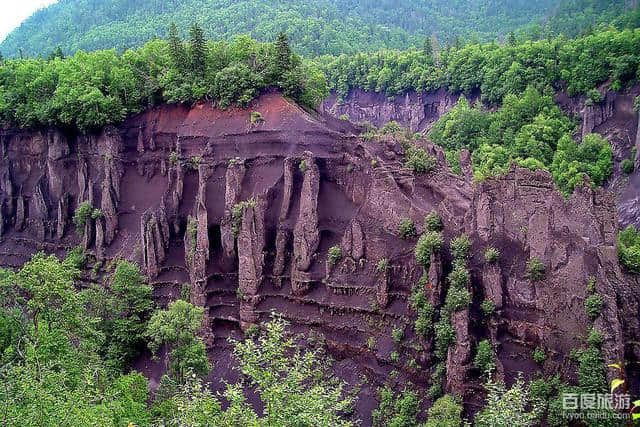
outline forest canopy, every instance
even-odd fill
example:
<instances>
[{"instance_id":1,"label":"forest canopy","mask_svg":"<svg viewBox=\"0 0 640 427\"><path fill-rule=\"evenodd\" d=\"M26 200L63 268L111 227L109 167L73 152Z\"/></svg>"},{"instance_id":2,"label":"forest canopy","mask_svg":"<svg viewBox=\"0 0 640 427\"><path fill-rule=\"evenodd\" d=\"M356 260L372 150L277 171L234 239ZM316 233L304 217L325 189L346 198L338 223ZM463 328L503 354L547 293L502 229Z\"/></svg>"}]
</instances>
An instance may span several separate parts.
<instances>
[{"instance_id":1,"label":"forest canopy","mask_svg":"<svg viewBox=\"0 0 640 427\"><path fill-rule=\"evenodd\" d=\"M627 11L626 0L493 0L489 1L467 0L384 1L374 0L288 0L275 2L266 0L175 0L171 2L152 0L61 0L47 8L37 12L6 38L0 46L0 51L9 57L46 55L58 44L67 55L82 50L88 51L114 48L119 52L142 45L153 38L167 36L167 22L176 22L185 37L194 21L200 23L207 36L215 40L229 39L239 34L246 34L260 41L274 41L281 30L289 34L298 54L308 55L353 53L383 49L404 49L421 44L433 35L444 42L453 42L457 38L485 41L505 37L512 31L526 37L541 38L550 33L573 37L600 23L614 23L620 28L629 26L638 21L637 11Z\"/></svg>"},{"instance_id":2,"label":"forest canopy","mask_svg":"<svg viewBox=\"0 0 640 427\"><path fill-rule=\"evenodd\" d=\"M23 127L56 126L75 128L85 131L121 121L128 115L160 103L194 102L201 100L214 100L222 108L235 104L245 105L267 88L276 88L303 105L314 106L327 95L325 76L311 64L303 64L300 58L291 51L287 37L283 33L276 43L259 43L245 36L239 36L228 42L207 41L201 28L195 25L191 29L187 43L182 41L175 27L171 28L168 40L154 40L135 50L128 50L119 55L114 49L91 52L80 51L70 58L58 51L46 59L8 59L0 62L0 120Z\"/></svg>"},{"instance_id":3,"label":"forest canopy","mask_svg":"<svg viewBox=\"0 0 640 427\"><path fill-rule=\"evenodd\" d=\"M444 88L452 92L462 92L468 95L480 90L484 101L494 104L500 103L507 94L518 95L531 85L543 91L547 87L557 90L566 90L569 95L585 94L610 78L612 90L618 90L639 79L640 49L640 29L619 31L613 28L606 27L577 39L571 39L561 36L539 40L511 40L504 44L494 42L461 44L443 48L434 43L426 43L422 49L396 50L383 50L373 53L363 53L355 55L325 56L314 60L327 76L330 88L345 97L353 88L384 93L392 97L413 90L420 92Z\"/></svg>"}]
</instances>

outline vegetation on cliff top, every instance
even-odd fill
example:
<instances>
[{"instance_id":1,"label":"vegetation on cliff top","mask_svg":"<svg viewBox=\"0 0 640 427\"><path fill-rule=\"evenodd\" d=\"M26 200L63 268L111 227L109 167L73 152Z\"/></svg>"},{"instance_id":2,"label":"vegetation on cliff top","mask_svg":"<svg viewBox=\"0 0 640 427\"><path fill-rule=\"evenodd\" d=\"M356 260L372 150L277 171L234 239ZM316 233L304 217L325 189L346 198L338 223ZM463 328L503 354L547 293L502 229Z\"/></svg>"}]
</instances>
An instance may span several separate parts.
<instances>
[{"instance_id":1,"label":"vegetation on cliff top","mask_svg":"<svg viewBox=\"0 0 640 427\"><path fill-rule=\"evenodd\" d=\"M640 62L640 29L622 31L612 28L604 27L582 37L571 39L561 36L535 40L511 40L503 45L495 42L461 44L442 48L428 44L423 49L395 50L383 50L373 53L360 53L356 55L322 56L314 61L325 71L332 88L344 97L352 88L383 93L392 96L402 94L410 90L427 91L444 88L452 92L462 92L467 95L480 91L483 100L493 104L501 102L505 96L511 94L518 95L531 85L542 91L549 87L555 90L566 90L570 95L585 94L610 78L612 89L619 89L638 79L638 66Z\"/></svg>"},{"instance_id":2,"label":"vegetation on cliff top","mask_svg":"<svg viewBox=\"0 0 640 427\"><path fill-rule=\"evenodd\" d=\"M120 55L114 50L91 52L79 52L72 57L53 56L48 59L25 59L0 61L0 120L23 127L46 126L53 125L87 130L122 121L128 115L160 103L194 102L200 100L213 100L223 108L235 103L245 105L267 88L276 88L303 105L314 106L327 95L324 75L311 65L302 63L301 59L291 51L287 37L282 33L276 43L259 43L244 36L238 37L229 42L216 42L206 41L201 27L192 26L188 43L182 41L173 26L168 40L154 40L135 50L129 50Z\"/></svg>"}]
</instances>

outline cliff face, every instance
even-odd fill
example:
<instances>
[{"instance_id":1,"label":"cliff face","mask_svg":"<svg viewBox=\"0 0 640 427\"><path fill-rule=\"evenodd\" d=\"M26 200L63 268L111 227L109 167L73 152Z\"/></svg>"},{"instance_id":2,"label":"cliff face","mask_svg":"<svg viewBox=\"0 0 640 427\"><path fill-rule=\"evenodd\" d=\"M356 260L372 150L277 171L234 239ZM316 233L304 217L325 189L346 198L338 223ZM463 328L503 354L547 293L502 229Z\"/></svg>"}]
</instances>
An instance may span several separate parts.
<instances>
[{"instance_id":1,"label":"cliff face","mask_svg":"<svg viewBox=\"0 0 640 427\"><path fill-rule=\"evenodd\" d=\"M633 157L632 148L640 154L640 138L639 113L634 111L633 103L636 96L640 96L640 86L636 86L620 92L609 91L606 86L599 90L606 94L602 102L594 105L587 105L585 96L571 98L562 92L556 93L556 102L570 115L578 120L580 124L578 134L582 137L590 133L599 133L610 141L614 154L614 174L606 186L617 195L619 222L624 226L631 224L640 227L640 156ZM322 104L323 111L336 117L345 115L354 122L368 121L378 128L393 120L415 132L424 132L430 130L434 123L456 105L460 95L441 89L433 92L421 93L412 92L401 96L389 98L382 94L354 90L341 100L335 93ZM622 172L622 160L632 158L636 165L635 172L628 176ZM472 103L479 98L479 94L475 94L469 98Z\"/></svg>"},{"instance_id":2,"label":"cliff face","mask_svg":"<svg viewBox=\"0 0 640 427\"><path fill-rule=\"evenodd\" d=\"M337 117L345 115L355 122L367 121L378 127L382 126L392 120L415 132L422 131L428 129L443 115L456 105L460 95L450 93L443 89L434 92L422 93L411 92L404 95L389 97L383 94L367 92L360 90L355 90L348 94L344 99L340 100L336 94L332 94L322 105L324 111Z\"/></svg>"},{"instance_id":3,"label":"cliff face","mask_svg":"<svg viewBox=\"0 0 640 427\"><path fill-rule=\"evenodd\" d=\"M510 380L520 370L531 376L537 369L530 352L542 345L550 354L542 369L572 378L569 350L582 345L590 324L583 307L589 276L597 277L597 291L604 296L604 311L597 325L605 334L604 352L608 363L639 358L635 348L625 345L638 336L638 284L618 267L615 243L617 220L615 198L603 190L581 189L567 202L554 189L550 175L515 168L507 176L477 185L448 171L441 151L425 142L423 146L440 160L436 171L419 177L403 167L403 147L390 139L368 143L355 136L357 129L330 117L313 117L276 94L267 94L246 109L219 111L206 104L193 107L163 106L132 117L121 125L90 136L64 134L57 130L1 131L0 196L0 265L18 266L37 250L60 253L80 243L104 262L120 256L140 263L149 278L160 306L181 295L182 283L189 283L192 303L206 307L206 324L203 330L214 366L212 380L234 378L227 338L268 318L273 311L284 314L295 330L322 337L335 361L334 372L361 390L356 414L368 424L377 388L396 369L395 384L412 383L425 390L435 363L431 341L414 335L415 313L408 307L408 295L424 273L412 254L417 239L402 240L396 233L402 219L411 218L421 233L424 217L434 208L443 216L445 241L464 233L473 241L471 307L452 316L457 338L447 357L446 391L463 394L466 403L479 403L481 381L471 362L478 340L489 338L499 357L499 373ZM442 304L448 284L445 278L452 265L446 249L432 260L424 290L437 307ZM80 238L71 222L75 208L86 200L102 214L87 220ZM533 283L526 276L526 261L536 255L548 266L545 280ZM487 265L482 256L487 246L495 246L504 254L497 265ZM498 307L490 319L483 319L478 306L486 297ZM341 248L341 259L333 265L326 254L333 245ZM394 344L391 332L398 327L405 332L401 344ZM143 361L137 367L157 379L153 368ZM260 112L262 119L251 121L251 112ZM386 269L376 266L381 259L389 260Z\"/></svg>"}]
</instances>

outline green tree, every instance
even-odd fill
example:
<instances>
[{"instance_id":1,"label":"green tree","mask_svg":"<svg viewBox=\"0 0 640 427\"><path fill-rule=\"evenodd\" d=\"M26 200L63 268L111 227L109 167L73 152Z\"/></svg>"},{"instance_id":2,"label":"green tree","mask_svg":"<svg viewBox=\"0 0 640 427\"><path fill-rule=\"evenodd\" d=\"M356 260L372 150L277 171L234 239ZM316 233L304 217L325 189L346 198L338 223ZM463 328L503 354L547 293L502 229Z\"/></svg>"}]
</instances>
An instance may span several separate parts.
<instances>
[{"instance_id":1,"label":"green tree","mask_svg":"<svg viewBox=\"0 0 640 427\"><path fill-rule=\"evenodd\" d=\"M169 358L169 374L180 383L184 383L189 372L193 372L202 377L206 376L209 372L210 366L208 361L204 342L197 335L202 326L204 310L180 299L171 303L167 309L154 312L148 323L145 335L150 339L149 347L155 355L164 344L170 349Z\"/></svg>"},{"instance_id":2,"label":"green tree","mask_svg":"<svg viewBox=\"0 0 640 427\"><path fill-rule=\"evenodd\" d=\"M183 42L179 34L176 24L172 22L169 28L168 37L168 42L169 50L173 65L174 68L179 69L183 69L187 64L187 53Z\"/></svg>"},{"instance_id":3,"label":"green tree","mask_svg":"<svg viewBox=\"0 0 640 427\"><path fill-rule=\"evenodd\" d=\"M544 407L541 401L531 397L529 387L520 376L515 383L508 389L502 382L494 382L490 377L485 385L487 392L487 404L484 409L477 414L475 418L475 422L478 427L484 427L532 426L537 425L544 411Z\"/></svg>"},{"instance_id":4,"label":"green tree","mask_svg":"<svg viewBox=\"0 0 640 427\"><path fill-rule=\"evenodd\" d=\"M111 277L109 289L98 287L88 291L87 299L92 310L101 320L99 327L106 337L102 352L107 362L119 370L122 370L129 365L144 347L146 327L153 307L152 288L146 284L137 264L122 260L118 262Z\"/></svg>"},{"instance_id":5,"label":"green tree","mask_svg":"<svg viewBox=\"0 0 640 427\"><path fill-rule=\"evenodd\" d=\"M463 423L462 417L463 409L462 405L456 399L449 395L444 395L436 400L428 412L428 418L424 427L460 427Z\"/></svg>"},{"instance_id":6,"label":"green tree","mask_svg":"<svg viewBox=\"0 0 640 427\"><path fill-rule=\"evenodd\" d=\"M394 393L390 387L385 387L379 390L380 400L378 408L373 411L372 416L373 425L377 427L410 427L419 425L418 418L420 411L421 400L416 393L410 390L406 390L401 393Z\"/></svg>"},{"instance_id":7,"label":"green tree","mask_svg":"<svg viewBox=\"0 0 640 427\"><path fill-rule=\"evenodd\" d=\"M304 351L295 344L294 338L286 330L288 323L277 317L265 325L264 332L256 341L249 339L242 342L232 341L234 345L234 353L240 364L240 370L249 380L250 385L256 388L265 409L261 424L268 425L285 425L294 419L301 426L331 425L340 426L350 426L354 423L343 418L342 414L352 409L353 397L345 394L345 384L330 377L327 362L319 349Z\"/></svg>"},{"instance_id":8,"label":"green tree","mask_svg":"<svg viewBox=\"0 0 640 427\"><path fill-rule=\"evenodd\" d=\"M292 70L292 52L287 34L283 32L280 32L275 43L275 55L274 59L275 65L275 75L277 81L282 79L286 74Z\"/></svg>"},{"instance_id":9,"label":"green tree","mask_svg":"<svg viewBox=\"0 0 640 427\"><path fill-rule=\"evenodd\" d=\"M196 23L194 23L189 32L190 40L189 47L191 70L199 76L204 76L206 72L208 51L204 30Z\"/></svg>"}]
</instances>

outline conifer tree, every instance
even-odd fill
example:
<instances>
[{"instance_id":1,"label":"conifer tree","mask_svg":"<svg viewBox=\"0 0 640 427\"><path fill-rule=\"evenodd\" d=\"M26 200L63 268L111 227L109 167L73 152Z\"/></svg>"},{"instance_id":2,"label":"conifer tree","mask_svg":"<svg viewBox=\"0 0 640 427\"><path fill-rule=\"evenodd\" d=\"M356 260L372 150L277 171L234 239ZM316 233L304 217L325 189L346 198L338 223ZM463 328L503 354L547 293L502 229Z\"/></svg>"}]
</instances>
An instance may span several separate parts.
<instances>
[{"instance_id":1,"label":"conifer tree","mask_svg":"<svg viewBox=\"0 0 640 427\"><path fill-rule=\"evenodd\" d=\"M276 73L278 77L282 77L286 72L291 71L292 67L292 51L289 43L288 36L284 32L280 32L278 36L275 44L276 52Z\"/></svg>"},{"instance_id":2,"label":"conifer tree","mask_svg":"<svg viewBox=\"0 0 640 427\"><path fill-rule=\"evenodd\" d=\"M207 53L207 48L204 30L196 23L190 28L190 38L191 70L200 75L204 75L206 67Z\"/></svg>"},{"instance_id":3,"label":"conifer tree","mask_svg":"<svg viewBox=\"0 0 640 427\"><path fill-rule=\"evenodd\" d=\"M176 68L181 68L185 66L187 57L184 45L182 40L179 35L177 27L175 23L170 24L168 39L170 54L173 63Z\"/></svg>"},{"instance_id":4,"label":"conifer tree","mask_svg":"<svg viewBox=\"0 0 640 427\"><path fill-rule=\"evenodd\" d=\"M425 56L429 59L433 60L433 48L432 41L429 37L424 40L423 52Z\"/></svg>"}]
</instances>

